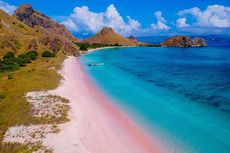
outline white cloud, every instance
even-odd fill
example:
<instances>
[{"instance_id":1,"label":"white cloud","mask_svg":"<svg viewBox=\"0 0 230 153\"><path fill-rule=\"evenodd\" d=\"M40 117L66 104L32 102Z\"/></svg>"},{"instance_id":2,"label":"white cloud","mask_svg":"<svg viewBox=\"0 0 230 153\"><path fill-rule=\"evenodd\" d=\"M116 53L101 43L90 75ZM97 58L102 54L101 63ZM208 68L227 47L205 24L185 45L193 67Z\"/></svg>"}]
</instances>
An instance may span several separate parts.
<instances>
[{"instance_id":1,"label":"white cloud","mask_svg":"<svg viewBox=\"0 0 230 153\"><path fill-rule=\"evenodd\" d=\"M190 9L186 9L179 12L179 14L180 16L191 15L195 18L196 22L192 25L196 26L201 27L206 27L223 28L229 28L230 26L230 7L227 7L219 5L210 5L203 11L196 7Z\"/></svg>"},{"instance_id":2,"label":"white cloud","mask_svg":"<svg viewBox=\"0 0 230 153\"><path fill-rule=\"evenodd\" d=\"M201 33L203 28L203 31L209 31L221 32L225 31L230 28L230 7L228 7L217 5L212 5L208 6L205 10L202 10L197 7L192 8L183 10L178 13L180 17L176 20L176 24L172 27L169 26L169 22L164 18L161 11L154 12L155 19L156 17L156 22L151 24L148 28L141 27L140 22L134 19L129 16L126 18L122 17L116 8L113 4L112 4L107 7L105 11L99 12L94 12L90 10L87 6L77 7L74 8L73 13L66 17L63 17L62 22L69 30L83 34L90 34L98 32L102 28L106 26L111 27L117 32L123 35L135 35L139 36L144 35L150 35L160 33L164 33L166 34L173 31L169 29L174 29L174 32Z\"/></svg>"},{"instance_id":3,"label":"white cloud","mask_svg":"<svg viewBox=\"0 0 230 153\"><path fill-rule=\"evenodd\" d=\"M187 19L185 18L181 18L177 19L176 27L177 26L179 28L183 28L191 26L185 22L187 22Z\"/></svg>"},{"instance_id":4,"label":"white cloud","mask_svg":"<svg viewBox=\"0 0 230 153\"><path fill-rule=\"evenodd\" d=\"M158 21L163 22L167 22L162 15L162 12L160 11L155 12L154 14Z\"/></svg>"},{"instance_id":5,"label":"white cloud","mask_svg":"<svg viewBox=\"0 0 230 153\"><path fill-rule=\"evenodd\" d=\"M5 12L11 15L13 14L17 7L13 5L11 5L2 1L0 1L0 9L4 10Z\"/></svg>"},{"instance_id":6,"label":"white cloud","mask_svg":"<svg viewBox=\"0 0 230 153\"><path fill-rule=\"evenodd\" d=\"M107 23L109 27L117 28L119 27L119 28L123 28L123 27L125 24L123 19L120 15L116 9L113 4L109 5L104 15L105 19L105 23L107 19ZM122 26L120 27L118 26Z\"/></svg>"},{"instance_id":7,"label":"white cloud","mask_svg":"<svg viewBox=\"0 0 230 153\"><path fill-rule=\"evenodd\" d=\"M98 32L101 28L106 26L111 27L116 31L121 34L125 35L129 35L136 31L141 27L140 23L136 20L132 19L131 17L127 16L127 24L112 3L111 5L109 5L105 11L106 12L100 12L98 13L90 11L88 7L86 6L78 7L74 8L74 12L70 15L68 19L62 22L65 25L72 31L86 33L84 32L89 32L94 33Z\"/></svg>"},{"instance_id":8,"label":"white cloud","mask_svg":"<svg viewBox=\"0 0 230 153\"><path fill-rule=\"evenodd\" d=\"M67 25L65 26L69 29L72 29L74 31L78 31L77 25L70 19L66 19L68 20L62 22L62 24Z\"/></svg>"},{"instance_id":9,"label":"white cloud","mask_svg":"<svg viewBox=\"0 0 230 153\"><path fill-rule=\"evenodd\" d=\"M171 28L167 25L167 22L162 15L162 12L158 11L154 13L155 16L157 20L157 24L151 24L149 28L142 28L140 22L132 18L129 16L127 16L127 20L124 20L124 19L117 10L115 6L112 4L108 6L104 12L94 12L90 10L87 6L77 7L75 7L73 13L71 14L62 22L61 23L65 25L69 30L83 34L84 33L96 33L102 28L106 26L108 27L112 27L115 31L123 35L138 35L138 36L147 34L151 34L166 31L167 31Z\"/></svg>"},{"instance_id":10,"label":"white cloud","mask_svg":"<svg viewBox=\"0 0 230 153\"><path fill-rule=\"evenodd\" d=\"M167 22L162 15L162 12L160 11L158 11L154 13L155 16L157 20L157 23L155 24L151 24L151 28L155 30L166 30L166 31L170 29L170 27L166 25Z\"/></svg>"},{"instance_id":11,"label":"white cloud","mask_svg":"<svg viewBox=\"0 0 230 153\"><path fill-rule=\"evenodd\" d=\"M99 28L101 28L103 25L103 13L95 13L88 10L90 9L86 6L82 6L84 7L77 7L75 8L73 13L71 14L69 19L68 20L72 21L75 25L79 27L78 31L79 30L93 32L97 32ZM76 29L71 29L72 31L76 31ZM80 29L81 28L83 29Z\"/></svg>"}]
</instances>

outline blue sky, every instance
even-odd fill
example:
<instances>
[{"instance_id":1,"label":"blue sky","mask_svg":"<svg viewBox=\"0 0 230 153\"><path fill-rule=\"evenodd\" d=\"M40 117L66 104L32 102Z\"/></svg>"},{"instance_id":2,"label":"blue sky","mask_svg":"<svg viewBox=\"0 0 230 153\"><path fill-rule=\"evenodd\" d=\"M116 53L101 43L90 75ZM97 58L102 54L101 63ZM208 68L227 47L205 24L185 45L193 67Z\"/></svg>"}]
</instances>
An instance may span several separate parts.
<instances>
[{"instance_id":1,"label":"blue sky","mask_svg":"<svg viewBox=\"0 0 230 153\"><path fill-rule=\"evenodd\" d=\"M70 30L74 33L85 35L91 34L96 32L104 26L111 26L119 33L125 35L129 35L131 34L140 36L157 35L155 34L162 35L185 34L193 35L198 34L230 34L230 0L143 0L139 1L135 0L86 0L48 0L44 1L32 0L0 0L1 3L8 4L16 7L22 4L27 3L31 4L35 9L53 18L59 22L65 24L69 30Z\"/></svg>"}]
</instances>

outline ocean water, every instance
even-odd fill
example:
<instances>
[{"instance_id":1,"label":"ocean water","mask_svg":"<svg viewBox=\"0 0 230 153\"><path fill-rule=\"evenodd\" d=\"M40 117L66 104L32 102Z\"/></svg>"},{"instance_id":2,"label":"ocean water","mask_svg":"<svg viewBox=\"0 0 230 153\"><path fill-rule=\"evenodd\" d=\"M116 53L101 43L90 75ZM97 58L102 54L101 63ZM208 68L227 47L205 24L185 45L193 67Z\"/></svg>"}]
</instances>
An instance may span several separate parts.
<instances>
[{"instance_id":1,"label":"ocean water","mask_svg":"<svg viewBox=\"0 0 230 153\"><path fill-rule=\"evenodd\" d=\"M230 48L225 47L187 48L159 48L135 47L133 48L105 49L87 54L81 57L81 63L94 81L106 94L114 100L113 102L117 104L152 135L162 141L167 146L171 153L230 153ZM87 66L92 62L104 62L105 66L95 67Z\"/></svg>"}]
</instances>

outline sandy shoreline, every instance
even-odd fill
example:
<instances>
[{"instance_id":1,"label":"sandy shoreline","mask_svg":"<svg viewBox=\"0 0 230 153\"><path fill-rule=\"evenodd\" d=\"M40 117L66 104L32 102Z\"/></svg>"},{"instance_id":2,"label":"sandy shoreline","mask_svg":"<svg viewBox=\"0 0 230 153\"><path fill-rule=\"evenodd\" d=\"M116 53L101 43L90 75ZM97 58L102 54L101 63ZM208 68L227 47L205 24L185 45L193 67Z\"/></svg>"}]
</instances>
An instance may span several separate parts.
<instances>
[{"instance_id":1,"label":"sandy shoreline","mask_svg":"<svg viewBox=\"0 0 230 153\"><path fill-rule=\"evenodd\" d=\"M91 49L88 50L86 54L90 52L101 50L106 49L119 48L126 48L135 47L139 47L137 46L110 46L108 47L102 47Z\"/></svg>"},{"instance_id":2,"label":"sandy shoreline","mask_svg":"<svg viewBox=\"0 0 230 153\"><path fill-rule=\"evenodd\" d=\"M59 87L53 91L49 91L49 93L53 94L69 99L71 109L69 115L70 121L60 126L61 131L57 134L49 134L43 141L44 145L52 148L54 152L59 153L131 153L161 153L166 152L157 140L152 139L130 119L127 115L120 111L120 109L113 105L95 86L88 77L80 65L79 58L75 57L70 57L65 60L61 73L64 79Z\"/></svg>"}]
</instances>

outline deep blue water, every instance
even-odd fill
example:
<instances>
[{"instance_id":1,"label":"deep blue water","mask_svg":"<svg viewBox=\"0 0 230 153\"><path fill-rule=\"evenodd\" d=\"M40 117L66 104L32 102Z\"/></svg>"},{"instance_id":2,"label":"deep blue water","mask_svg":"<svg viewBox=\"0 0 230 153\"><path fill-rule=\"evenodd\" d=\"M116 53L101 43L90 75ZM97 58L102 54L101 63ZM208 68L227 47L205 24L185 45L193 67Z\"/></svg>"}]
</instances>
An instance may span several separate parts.
<instances>
[{"instance_id":1,"label":"deep blue water","mask_svg":"<svg viewBox=\"0 0 230 153\"><path fill-rule=\"evenodd\" d=\"M140 47L138 48L131 48L109 49L94 52L81 57L81 61L85 68L101 89L132 117L154 136L165 142L172 153L230 153L230 48L222 47L217 48L213 47L201 48L156 48ZM95 61L105 63L104 67L89 67L88 64Z\"/></svg>"}]
</instances>

